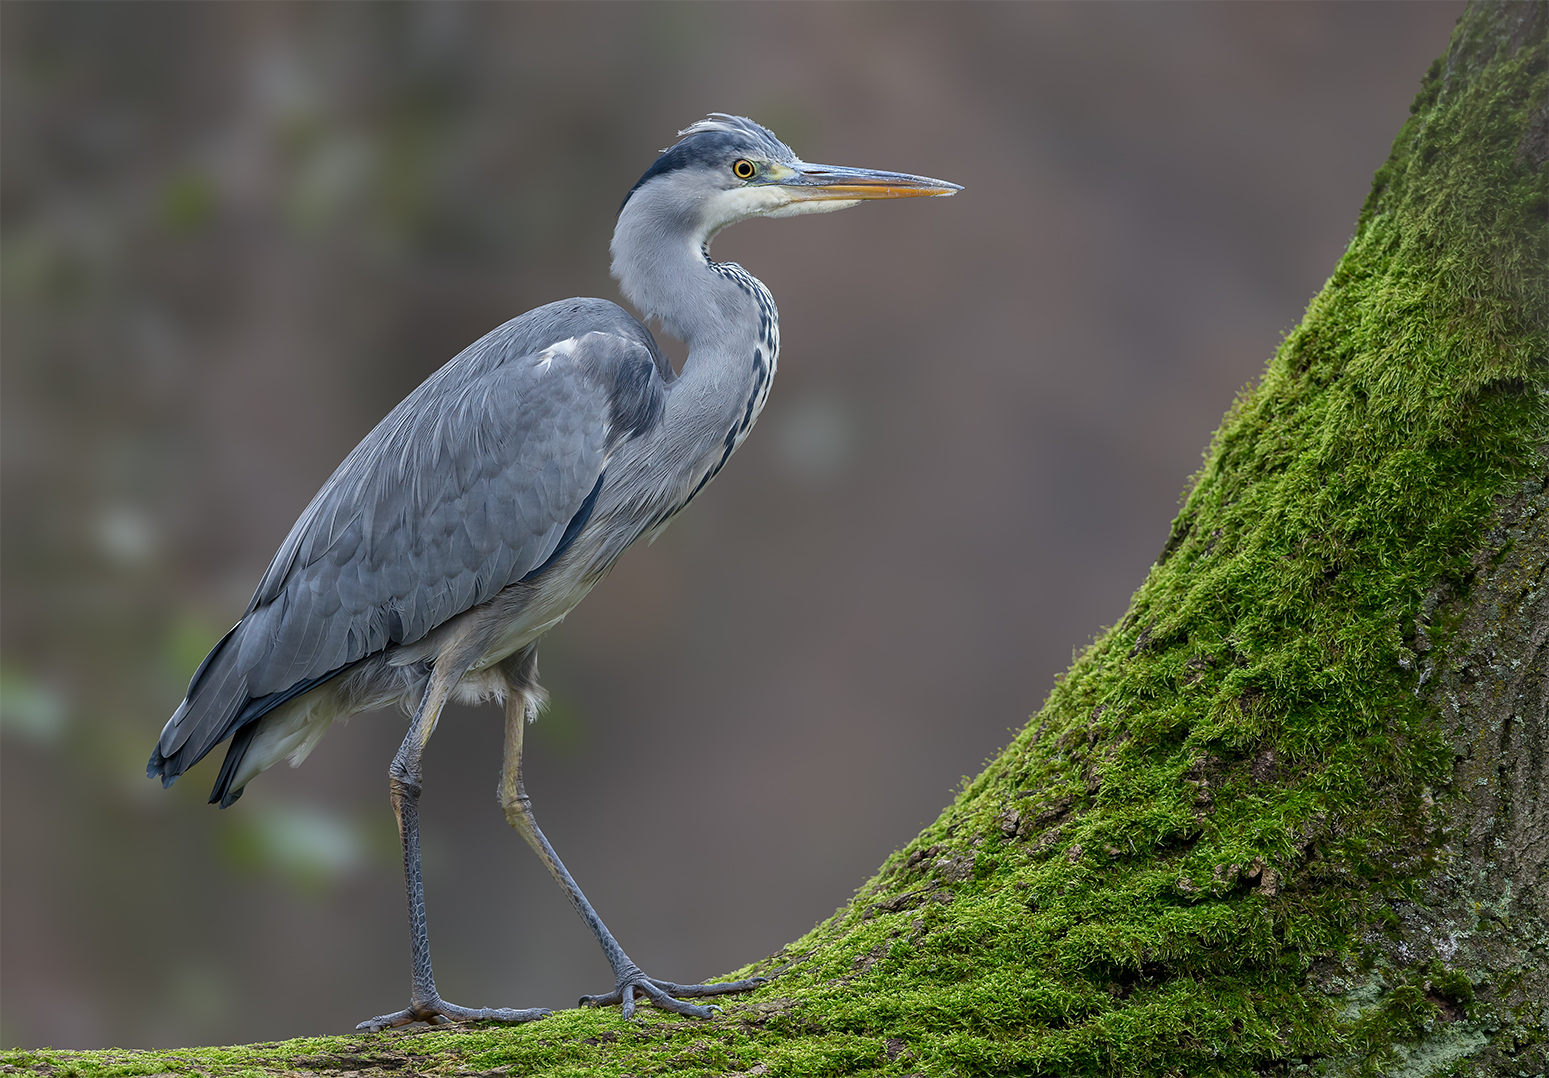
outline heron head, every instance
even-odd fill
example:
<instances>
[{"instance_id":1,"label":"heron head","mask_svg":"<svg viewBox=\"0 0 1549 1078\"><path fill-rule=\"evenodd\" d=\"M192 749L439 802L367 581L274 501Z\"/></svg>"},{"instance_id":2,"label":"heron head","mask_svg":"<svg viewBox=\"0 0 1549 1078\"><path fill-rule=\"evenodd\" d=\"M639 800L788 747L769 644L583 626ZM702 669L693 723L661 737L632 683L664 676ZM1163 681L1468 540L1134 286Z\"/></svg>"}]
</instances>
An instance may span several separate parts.
<instances>
[{"instance_id":1,"label":"heron head","mask_svg":"<svg viewBox=\"0 0 1549 1078\"><path fill-rule=\"evenodd\" d=\"M619 212L645 212L668 219L688 231L702 244L728 225L756 216L779 217L844 209L865 200L954 194L961 186L918 175L806 163L766 128L745 117L715 113L680 132L681 140L661 154L626 196Z\"/></svg>"}]
</instances>

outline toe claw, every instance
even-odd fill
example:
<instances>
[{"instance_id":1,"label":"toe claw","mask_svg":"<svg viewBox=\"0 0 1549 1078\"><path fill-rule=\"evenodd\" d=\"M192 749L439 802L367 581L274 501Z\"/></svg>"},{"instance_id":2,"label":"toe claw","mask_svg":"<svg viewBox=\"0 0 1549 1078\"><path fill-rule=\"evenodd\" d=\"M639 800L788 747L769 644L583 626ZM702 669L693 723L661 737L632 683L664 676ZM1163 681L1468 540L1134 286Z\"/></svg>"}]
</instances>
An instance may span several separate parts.
<instances>
[{"instance_id":1,"label":"toe claw","mask_svg":"<svg viewBox=\"0 0 1549 1078\"><path fill-rule=\"evenodd\" d=\"M359 1023L355 1029L376 1033L392 1027L407 1024L415 1020L410 1009L398 1012L377 1016Z\"/></svg>"}]
</instances>

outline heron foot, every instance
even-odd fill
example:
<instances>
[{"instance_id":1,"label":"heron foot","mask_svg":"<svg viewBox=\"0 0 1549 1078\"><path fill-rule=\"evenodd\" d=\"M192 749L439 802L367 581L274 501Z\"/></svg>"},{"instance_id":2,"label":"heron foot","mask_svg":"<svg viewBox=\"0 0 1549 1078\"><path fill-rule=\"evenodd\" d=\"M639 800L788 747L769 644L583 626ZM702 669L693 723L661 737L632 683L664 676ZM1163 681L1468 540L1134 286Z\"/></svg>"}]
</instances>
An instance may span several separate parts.
<instances>
[{"instance_id":1,"label":"heron foot","mask_svg":"<svg viewBox=\"0 0 1549 1078\"><path fill-rule=\"evenodd\" d=\"M604 995L581 997L578 1005L600 1007L620 1004L625 1019L633 1017L637 995L646 998L657 1007L692 1017L709 1018L722 1009L716 1005L699 1006L674 997L701 997L750 991L766 983L766 978L758 977L739 981L710 984L682 985L648 977L636 969L620 981L613 991Z\"/></svg>"},{"instance_id":2,"label":"heron foot","mask_svg":"<svg viewBox=\"0 0 1549 1078\"><path fill-rule=\"evenodd\" d=\"M388 1028L399 1027L418 1021L433 1025L476 1020L485 1020L508 1023L519 1023L537 1020L553 1013L549 1008L512 1009L508 1008L470 1009L451 1004L438 997L426 1003L414 1004L403 1010L369 1019L358 1024L356 1029L378 1032Z\"/></svg>"}]
</instances>

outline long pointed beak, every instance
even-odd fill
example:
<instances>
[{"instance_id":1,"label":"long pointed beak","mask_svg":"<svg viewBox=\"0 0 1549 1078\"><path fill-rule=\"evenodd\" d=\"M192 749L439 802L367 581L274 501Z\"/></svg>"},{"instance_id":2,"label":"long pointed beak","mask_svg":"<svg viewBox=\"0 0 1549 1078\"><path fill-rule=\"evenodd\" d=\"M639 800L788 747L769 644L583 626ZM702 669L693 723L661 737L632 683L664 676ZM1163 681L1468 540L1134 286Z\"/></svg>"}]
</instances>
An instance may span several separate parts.
<instances>
[{"instance_id":1,"label":"long pointed beak","mask_svg":"<svg viewBox=\"0 0 1549 1078\"><path fill-rule=\"evenodd\" d=\"M847 201L932 196L949 196L963 189L960 185L923 176L893 172L804 163L793 167L791 175L778 177L773 183L783 188L798 202L819 201Z\"/></svg>"}]
</instances>

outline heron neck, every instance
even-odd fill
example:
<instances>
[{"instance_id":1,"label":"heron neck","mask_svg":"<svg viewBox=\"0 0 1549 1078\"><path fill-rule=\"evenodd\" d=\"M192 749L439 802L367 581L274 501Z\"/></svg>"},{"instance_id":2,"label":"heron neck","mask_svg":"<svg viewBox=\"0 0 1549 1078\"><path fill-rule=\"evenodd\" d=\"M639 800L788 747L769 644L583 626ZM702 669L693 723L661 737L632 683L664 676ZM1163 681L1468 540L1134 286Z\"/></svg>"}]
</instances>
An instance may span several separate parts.
<instances>
[{"instance_id":1,"label":"heron neck","mask_svg":"<svg viewBox=\"0 0 1549 1078\"><path fill-rule=\"evenodd\" d=\"M656 318L667 333L687 343L691 352L712 349L729 330L740 338L751 311L751 322L756 328L758 307L738 284L718 272L708 257L709 236L696 221L671 212L660 193L648 187L636 193L622 210L611 244L612 274L618 281L622 292L647 320Z\"/></svg>"},{"instance_id":2,"label":"heron neck","mask_svg":"<svg viewBox=\"0 0 1549 1078\"><path fill-rule=\"evenodd\" d=\"M657 318L666 332L688 344L688 356L677 391L686 397L726 398L727 410L743 414L750 387L772 377L778 343L777 312L765 287L735 263L713 263L708 256L709 234L694 220L675 215L649 186L636 192L621 213L612 242L612 271L624 294L646 319Z\"/></svg>"},{"instance_id":3,"label":"heron neck","mask_svg":"<svg viewBox=\"0 0 1549 1078\"><path fill-rule=\"evenodd\" d=\"M779 352L778 317L772 298L762 284L734 263L711 263L706 240L685 227L674 237L663 235L670 220L659 213L631 214L639 192L626 207L614 236L612 271L625 295L646 318L657 317L666 331L689 345L688 356L681 375L671 384L660 434L679 463L661 488L662 508L651 527L658 531L717 474L748 434L768 398ZM650 473L660 482L659 466L653 466Z\"/></svg>"}]
</instances>

